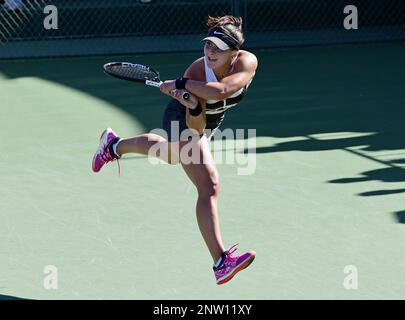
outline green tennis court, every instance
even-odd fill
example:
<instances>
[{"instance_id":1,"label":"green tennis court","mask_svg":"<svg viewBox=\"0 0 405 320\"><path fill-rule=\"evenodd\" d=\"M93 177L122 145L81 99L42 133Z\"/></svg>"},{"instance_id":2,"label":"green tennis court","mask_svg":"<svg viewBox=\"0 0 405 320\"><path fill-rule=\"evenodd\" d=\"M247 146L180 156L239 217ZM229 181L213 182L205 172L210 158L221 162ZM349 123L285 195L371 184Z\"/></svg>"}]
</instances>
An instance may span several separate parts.
<instances>
[{"instance_id":1,"label":"green tennis court","mask_svg":"<svg viewBox=\"0 0 405 320\"><path fill-rule=\"evenodd\" d=\"M297 48L256 51L259 61L258 72L243 103L228 113L222 128L257 129L256 150L256 169L253 175L238 175L239 164L218 164L222 188L219 205L219 212L225 246L240 243L240 250L253 249L257 251L256 261L227 285L217 287L211 267L212 262L198 229L194 210L197 193L180 166L152 165L145 156L133 155L122 158L122 176L114 162L98 174L91 173L91 162L100 134L105 127L111 127L122 136L133 136L159 127L167 98L154 89L110 78L101 72L101 65L109 60L123 61L128 60L151 65L160 71L163 79L174 79L200 54L194 53L129 56L109 56L9 61L0 61L0 124L2 140L0 158L0 293L2 298L15 297L37 299L371 299L401 299L405 297L405 199L405 116L404 69L405 44L393 43ZM357 289L348 289L344 286L347 265L357 269ZM228 148L217 140L212 145L215 154L240 154L245 148ZM57 269L57 288L52 290L43 285L50 265Z\"/></svg>"}]
</instances>

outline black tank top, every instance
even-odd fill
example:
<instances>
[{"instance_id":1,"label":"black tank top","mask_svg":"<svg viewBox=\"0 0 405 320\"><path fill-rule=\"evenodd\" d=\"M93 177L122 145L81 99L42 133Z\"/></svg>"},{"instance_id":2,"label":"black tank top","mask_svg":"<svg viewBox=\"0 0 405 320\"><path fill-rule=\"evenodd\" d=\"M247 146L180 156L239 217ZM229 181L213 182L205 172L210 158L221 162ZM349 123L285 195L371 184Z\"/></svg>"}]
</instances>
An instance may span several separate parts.
<instances>
[{"instance_id":1,"label":"black tank top","mask_svg":"<svg viewBox=\"0 0 405 320\"><path fill-rule=\"evenodd\" d=\"M218 127L224 119L225 113L228 109L235 106L243 99L247 92L247 89L252 80L251 80L248 85L234 93L234 94L225 100L215 101L217 100L206 100L206 129L210 129L212 130ZM208 67L205 56L204 59L206 80L208 82L218 82L218 81L213 70Z\"/></svg>"}]
</instances>

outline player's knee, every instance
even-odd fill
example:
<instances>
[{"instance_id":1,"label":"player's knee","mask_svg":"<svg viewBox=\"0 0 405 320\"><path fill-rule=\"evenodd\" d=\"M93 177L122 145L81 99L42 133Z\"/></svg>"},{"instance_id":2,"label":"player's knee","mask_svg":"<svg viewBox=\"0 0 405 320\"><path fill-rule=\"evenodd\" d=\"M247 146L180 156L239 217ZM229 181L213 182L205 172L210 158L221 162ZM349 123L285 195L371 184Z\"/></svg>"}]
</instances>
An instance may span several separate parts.
<instances>
[{"instance_id":1,"label":"player's knee","mask_svg":"<svg viewBox=\"0 0 405 320\"><path fill-rule=\"evenodd\" d=\"M212 176L207 179L201 183L199 185L197 189L198 189L198 193L200 197L208 197L206 198L214 197L218 197L220 190L220 184L219 177L217 176Z\"/></svg>"}]
</instances>

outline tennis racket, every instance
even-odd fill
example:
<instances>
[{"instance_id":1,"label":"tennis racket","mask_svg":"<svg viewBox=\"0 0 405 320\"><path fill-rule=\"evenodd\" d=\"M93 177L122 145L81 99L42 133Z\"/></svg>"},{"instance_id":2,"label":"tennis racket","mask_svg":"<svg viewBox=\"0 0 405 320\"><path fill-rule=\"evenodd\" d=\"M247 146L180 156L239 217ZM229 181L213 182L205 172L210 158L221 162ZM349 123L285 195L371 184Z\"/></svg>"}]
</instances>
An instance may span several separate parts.
<instances>
[{"instance_id":1,"label":"tennis racket","mask_svg":"<svg viewBox=\"0 0 405 320\"><path fill-rule=\"evenodd\" d=\"M164 82L160 80L160 75L158 71L146 65L130 63L128 62L112 62L106 63L103 67L104 71L109 75L117 78L130 81L143 83L149 86L158 87ZM189 100L190 94L188 93L183 93L183 100Z\"/></svg>"}]
</instances>

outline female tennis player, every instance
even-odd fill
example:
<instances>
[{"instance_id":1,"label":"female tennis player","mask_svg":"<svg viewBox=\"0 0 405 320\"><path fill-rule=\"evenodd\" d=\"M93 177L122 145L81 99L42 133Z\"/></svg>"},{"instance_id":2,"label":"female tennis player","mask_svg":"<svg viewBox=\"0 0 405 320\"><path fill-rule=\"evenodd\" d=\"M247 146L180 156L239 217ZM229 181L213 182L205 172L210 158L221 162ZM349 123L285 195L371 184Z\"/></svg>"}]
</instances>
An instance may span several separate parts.
<instances>
[{"instance_id":1,"label":"female tennis player","mask_svg":"<svg viewBox=\"0 0 405 320\"><path fill-rule=\"evenodd\" d=\"M237 245L232 246L229 250L225 250L221 237L217 206L219 191L219 174L210 151L209 141L215 131L220 125L228 109L237 105L245 95L248 87L254 76L259 62L253 53L240 49L245 40L242 30L242 19L231 16L224 16L219 18L209 17L207 22L208 34L204 39L204 56L198 59L189 66L182 77L164 82L160 88L161 92L172 97L166 108L163 119L163 128L167 134L167 138L150 132L133 137L121 139L111 128L106 129L101 135L99 147L94 156L92 166L93 172L99 172L106 163L117 160L124 154L131 153L150 154L151 149L160 150L153 155L171 164L181 163L186 173L197 189L198 197L196 207L197 223L214 262L213 268L217 284L223 284L232 279L236 273L247 267L254 259L257 254L253 251L249 251L237 256L235 252ZM181 151L186 145L195 153L200 161L184 161L181 156ZM173 134L171 129L175 123L178 127L180 133L188 130L187 138ZM190 92L189 100L184 100L182 94L186 92Z\"/></svg>"}]
</instances>

